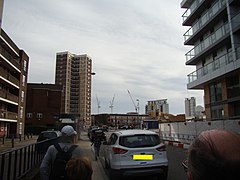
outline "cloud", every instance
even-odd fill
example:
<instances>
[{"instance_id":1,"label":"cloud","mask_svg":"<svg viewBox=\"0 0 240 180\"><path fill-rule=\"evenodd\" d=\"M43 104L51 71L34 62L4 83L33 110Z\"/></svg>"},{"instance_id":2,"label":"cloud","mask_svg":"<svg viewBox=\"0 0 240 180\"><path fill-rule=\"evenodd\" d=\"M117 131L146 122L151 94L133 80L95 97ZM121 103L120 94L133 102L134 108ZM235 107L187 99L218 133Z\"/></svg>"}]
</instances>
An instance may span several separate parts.
<instances>
[{"instance_id":1,"label":"cloud","mask_svg":"<svg viewBox=\"0 0 240 180\"><path fill-rule=\"evenodd\" d=\"M181 16L184 11L180 9L179 0L173 0L169 1L163 0L90 0L86 1L84 0L33 0L13 0L4 2L3 22L2 26L17 45L26 51L30 58L29 82L38 82L55 83L55 58L57 52L66 51L76 54L88 54L93 60L93 71L97 73L93 77L92 106L93 113L97 112L96 94L102 103L100 112L110 112L109 103L115 93L116 95L113 113L124 113L135 110L126 89L131 91L133 97L140 100L140 111L144 114L144 107L147 101L167 98L170 105L170 113L184 113L184 97L193 96L197 97L197 103L202 103L202 92L187 90L187 75L195 69L192 67L186 67L184 54L187 52L188 48L183 46L183 39L184 27L181 26L182 20Z\"/></svg>"}]
</instances>

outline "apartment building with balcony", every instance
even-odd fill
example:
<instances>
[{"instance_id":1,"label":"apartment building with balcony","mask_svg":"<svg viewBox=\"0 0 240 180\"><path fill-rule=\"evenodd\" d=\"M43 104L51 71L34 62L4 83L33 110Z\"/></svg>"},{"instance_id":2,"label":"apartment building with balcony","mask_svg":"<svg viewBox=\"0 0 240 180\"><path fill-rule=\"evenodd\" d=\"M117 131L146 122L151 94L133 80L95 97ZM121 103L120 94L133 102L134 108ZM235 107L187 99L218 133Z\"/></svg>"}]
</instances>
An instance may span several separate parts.
<instances>
[{"instance_id":1,"label":"apartment building with balcony","mask_svg":"<svg viewBox=\"0 0 240 180\"><path fill-rule=\"evenodd\" d=\"M87 127L91 125L91 91L92 69L92 60L87 54L79 55L73 54L69 52L60 52L56 54L56 67L55 84L62 85L63 89L61 104L62 104L61 113L66 114L75 114L78 120L78 125L82 124Z\"/></svg>"},{"instance_id":2,"label":"apartment building with balcony","mask_svg":"<svg viewBox=\"0 0 240 180\"><path fill-rule=\"evenodd\" d=\"M206 118L210 120L219 119L225 119L240 118L240 20L240 0L183 0L181 3L181 7L186 9L183 15L183 26L187 26L188 29L184 35L184 44L193 48L186 53L186 65L196 66L196 70L188 75L188 80L187 89L193 89L204 90L204 99Z\"/></svg>"},{"instance_id":3,"label":"apartment building with balcony","mask_svg":"<svg viewBox=\"0 0 240 180\"><path fill-rule=\"evenodd\" d=\"M3 29L1 29L0 36L0 136L8 136L12 135L17 136L24 133L25 116L26 96L26 91L28 72L28 64L29 58L27 54L22 50L17 47L17 46L10 38Z\"/></svg>"}]
</instances>

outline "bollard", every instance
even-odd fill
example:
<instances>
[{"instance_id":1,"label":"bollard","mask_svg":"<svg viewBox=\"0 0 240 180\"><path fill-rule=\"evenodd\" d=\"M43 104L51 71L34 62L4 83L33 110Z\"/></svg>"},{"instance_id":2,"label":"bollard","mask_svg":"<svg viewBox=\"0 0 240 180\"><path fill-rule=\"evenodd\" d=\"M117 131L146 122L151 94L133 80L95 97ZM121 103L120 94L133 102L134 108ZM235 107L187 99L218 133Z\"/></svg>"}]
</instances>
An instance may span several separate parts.
<instances>
[{"instance_id":1,"label":"bollard","mask_svg":"<svg viewBox=\"0 0 240 180\"><path fill-rule=\"evenodd\" d=\"M3 135L2 140L2 144L6 143L5 142L5 135Z\"/></svg>"},{"instance_id":2,"label":"bollard","mask_svg":"<svg viewBox=\"0 0 240 180\"><path fill-rule=\"evenodd\" d=\"M12 148L14 148L14 135L12 135L12 141L11 139L12 143Z\"/></svg>"}]
</instances>

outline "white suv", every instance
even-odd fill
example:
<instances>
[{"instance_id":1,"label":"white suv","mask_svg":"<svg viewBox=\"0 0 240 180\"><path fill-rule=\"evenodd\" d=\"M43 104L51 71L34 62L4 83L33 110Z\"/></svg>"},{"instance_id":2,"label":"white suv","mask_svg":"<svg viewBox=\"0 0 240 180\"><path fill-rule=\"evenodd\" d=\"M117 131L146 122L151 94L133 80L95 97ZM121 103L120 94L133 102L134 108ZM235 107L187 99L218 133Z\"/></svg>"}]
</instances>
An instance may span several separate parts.
<instances>
[{"instance_id":1,"label":"white suv","mask_svg":"<svg viewBox=\"0 0 240 180\"><path fill-rule=\"evenodd\" d=\"M113 179L122 175L125 176L140 176L145 175L149 176L156 175L159 180L166 180L168 172L168 162L166 150L166 146L160 142L158 134L154 132L147 130L135 130L124 130L113 132L110 136L107 142L103 143L103 148L105 163L105 167L110 169L110 179Z\"/></svg>"}]
</instances>

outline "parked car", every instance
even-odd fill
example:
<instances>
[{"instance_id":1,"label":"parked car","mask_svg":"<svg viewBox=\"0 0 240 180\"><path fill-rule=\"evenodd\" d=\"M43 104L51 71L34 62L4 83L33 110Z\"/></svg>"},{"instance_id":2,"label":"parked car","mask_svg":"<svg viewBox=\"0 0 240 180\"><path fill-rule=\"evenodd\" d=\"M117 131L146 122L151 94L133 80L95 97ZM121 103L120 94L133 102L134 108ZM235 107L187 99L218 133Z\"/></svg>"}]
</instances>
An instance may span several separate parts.
<instances>
[{"instance_id":1,"label":"parked car","mask_svg":"<svg viewBox=\"0 0 240 180\"><path fill-rule=\"evenodd\" d=\"M133 129L133 127L129 125L125 125L123 126L122 126L118 129L125 129L125 130L129 129Z\"/></svg>"},{"instance_id":2,"label":"parked car","mask_svg":"<svg viewBox=\"0 0 240 180\"><path fill-rule=\"evenodd\" d=\"M60 131L48 130L46 131L42 131L39 135L37 139L36 149L38 153L46 153L47 150L49 146L54 144L58 142L59 138L57 138L61 136L61 132Z\"/></svg>"},{"instance_id":3,"label":"parked car","mask_svg":"<svg viewBox=\"0 0 240 180\"><path fill-rule=\"evenodd\" d=\"M103 129L99 128L95 129L92 129L89 136L90 141L93 141L94 137L97 136L102 136L104 140L105 138L106 140L106 137Z\"/></svg>"},{"instance_id":4,"label":"parked car","mask_svg":"<svg viewBox=\"0 0 240 180\"><path fill-rule=\"evenodd\" d=\"M90 126L88 129L88 136L90 139L90 134L91 134L93 130L98 129L100 128L97 126Z\"/></svg>"},{"instance_id":5,"label":"parked car","mask_svg":"<svg viewBox=\"0 0 240 180\"><path fill-rule=\"evenodd\" d=\"M61 136L61 132L59 131L52 130L48 130L46 131L42 131L39 135L37 139L37 143L38 142L48 139L55 138Z\"/></svg>"},{"instance_id":6,"label":"parked car","mask_svg":"<svg viewBox=\"0 0 240 180\"><path fill-rule=\"evenodd\" d=\"M166 180L168 172L168 162L166 148L164 144L160 142L160 139L157 133L147 130L143 130L135 129L133 130L122 130L114 132L109 137L108 141L103 143L102 151L103 157L105 161L105 168L109 169L110 173L110 179L123 176L146 176L144 175L153 176L157 176L157 179Z\"/></svg>"}]
</instances>

